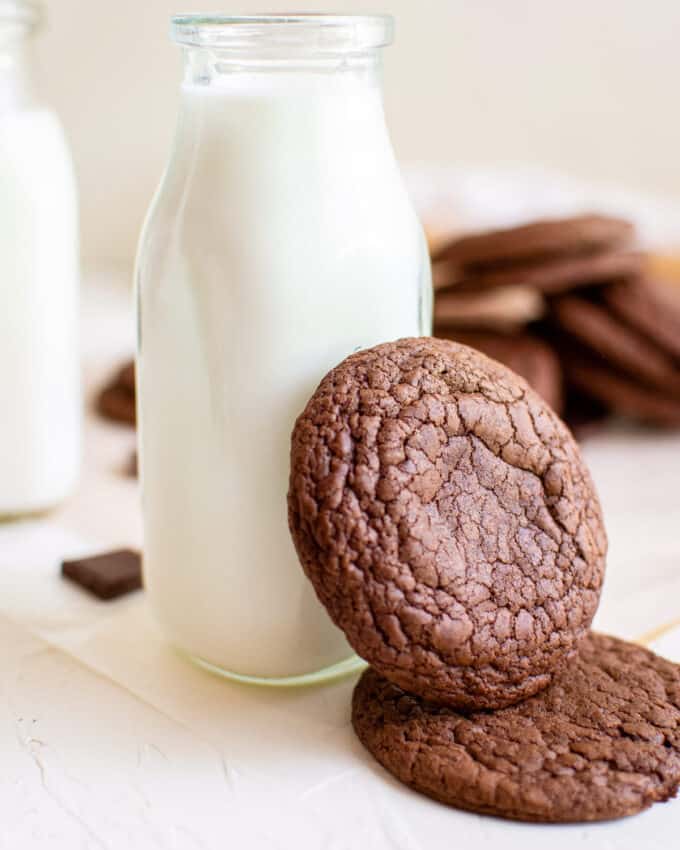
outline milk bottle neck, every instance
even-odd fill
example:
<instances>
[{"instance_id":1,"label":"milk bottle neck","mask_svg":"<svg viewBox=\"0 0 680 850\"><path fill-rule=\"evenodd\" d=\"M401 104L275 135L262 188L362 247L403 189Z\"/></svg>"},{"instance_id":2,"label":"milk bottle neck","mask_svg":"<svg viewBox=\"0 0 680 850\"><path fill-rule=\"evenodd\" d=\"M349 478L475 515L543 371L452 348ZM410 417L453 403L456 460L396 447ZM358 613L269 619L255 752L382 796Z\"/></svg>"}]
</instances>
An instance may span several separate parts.
<instances>
[{"instance_id":1,"label":"milk bottle neck","mask_svg":"<svg viewBox=\"0 0 680 850\"><path fill-rule=\"evenodd\" d=\"M300 91L311 86L321 92L324 88L333 89L354 87L358 90L362 85L371 88L382 87L382 67L381 56L378 51L368 51L362 54L343 58L317 57L313 58L293 57L269 58L260 56L238 57L221 55L211 50L200 48L184 48L184 85L207 89L236 89L241 86L251 85L256 89L268 88L273 91Z\"/></svg>"}]
</instances>

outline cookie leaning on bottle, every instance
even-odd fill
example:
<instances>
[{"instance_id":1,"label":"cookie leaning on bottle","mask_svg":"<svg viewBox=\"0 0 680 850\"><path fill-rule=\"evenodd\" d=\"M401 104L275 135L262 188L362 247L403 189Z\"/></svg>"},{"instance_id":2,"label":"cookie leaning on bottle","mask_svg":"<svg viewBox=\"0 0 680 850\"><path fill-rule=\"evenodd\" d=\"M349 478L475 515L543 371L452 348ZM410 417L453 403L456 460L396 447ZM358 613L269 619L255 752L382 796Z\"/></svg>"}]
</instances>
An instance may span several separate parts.
<instances>
[{"instance_id":1,"label":"cookie leaning on bottle","mask_svg":"<svg viewBox=\"0 0 680 850\"><path fill-rule=\"evenodd\" d=\"M326 376L297 420L292 439L288 521L301 564L325 607L358 654L392 682L429 700L465 709L496 708L510 705L542 690L575 654L597 608L604 573L606 542L600 506L591 479L571 434L547 404L518 375L474 349L447 340L420 338L385 344L353 354Z\"/></svg>"}]
</instances>

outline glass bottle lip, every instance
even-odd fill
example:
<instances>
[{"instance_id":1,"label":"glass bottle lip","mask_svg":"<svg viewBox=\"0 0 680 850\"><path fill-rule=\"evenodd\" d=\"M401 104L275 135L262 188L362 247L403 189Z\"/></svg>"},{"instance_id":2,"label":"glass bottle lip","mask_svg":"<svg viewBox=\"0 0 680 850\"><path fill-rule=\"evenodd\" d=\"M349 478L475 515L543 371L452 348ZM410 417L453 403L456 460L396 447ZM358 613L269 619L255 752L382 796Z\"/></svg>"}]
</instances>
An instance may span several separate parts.
<instances>
[{"instance_id":1,"label":"glass bottle lip","mask_svg":"<svg viewBox=\"0 0 680 850\"><path fill-rule=\"evenodd\" d=\"M0 27L4 33L17 36L34 32L41 25L43 14L42 4L33 0L0 0Z\"/></svg>"},{"instance_id":2,"label":"glass bottle lip","mask_svg":"<svg viewBox=\"0 0 680 850\"><path fill-rule=\"evenodd\" d=\"M341 55L356 54L384 47L392 43L394 34L394 18L388 15L349 15L318 13L294 13L233 16L206 14L178 15L172 18L171 37L182 46L238 52L286 52L322 55Z\"/></svg>"}]
</instances>

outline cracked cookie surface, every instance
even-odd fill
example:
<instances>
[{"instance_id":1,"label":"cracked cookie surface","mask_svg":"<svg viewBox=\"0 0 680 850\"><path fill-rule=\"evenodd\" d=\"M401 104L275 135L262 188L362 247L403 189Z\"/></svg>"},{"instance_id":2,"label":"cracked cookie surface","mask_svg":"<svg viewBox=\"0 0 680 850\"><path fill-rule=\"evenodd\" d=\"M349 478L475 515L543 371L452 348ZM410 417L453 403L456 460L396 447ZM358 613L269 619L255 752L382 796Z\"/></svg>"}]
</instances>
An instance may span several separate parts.
<instances>
[{"instance_id":1,"label":"cracked cookie surface","mask_svg":"<svg viewBox=\"0 0 680 850\"><path fill-rule=\"evenodd\" d=\"M547 822L597 821L630 815L675 795L680 781L680 667L642 648L611 637L592 633L581 643L578 655L545 691L516 706L494 712L476 712L465 716L407 694L371 669L364 673L353 696L353 726L364 746L396 778L420 792L457 808L524 821Z\"/></svg>"},{"instance_id":2,"label":"cracked cookie surface","mask_svg":"<svg viewBox=\"0 0 680 850\"><path fill-rule=\"evenodd\" d=\"M575 442L564 424L518 375L476 351L450 341L424 338L390 343L352 355L326 376L296 423L292 440L288 521L300 560L318 595L357 653L393 682L428 699L463 708L498 708L517 702L546 687L586 633L597 608L604 571L606 540L598 499Z\"/></svg>"},{"instance_id":3,"label":"cracked cookie surface","mask_svg":"<svg viewBox=\"0 0 680 850\"><path fill-rule=\"evenodd\" d=\"M526 380L533 389L559 414L563 404L563 394L562 371L558 357L549 345L528 333L506 333L474 330L442 329L435 334L440 338L450 339L475 349L504 364Z\"/></svg>"}]
</instances>

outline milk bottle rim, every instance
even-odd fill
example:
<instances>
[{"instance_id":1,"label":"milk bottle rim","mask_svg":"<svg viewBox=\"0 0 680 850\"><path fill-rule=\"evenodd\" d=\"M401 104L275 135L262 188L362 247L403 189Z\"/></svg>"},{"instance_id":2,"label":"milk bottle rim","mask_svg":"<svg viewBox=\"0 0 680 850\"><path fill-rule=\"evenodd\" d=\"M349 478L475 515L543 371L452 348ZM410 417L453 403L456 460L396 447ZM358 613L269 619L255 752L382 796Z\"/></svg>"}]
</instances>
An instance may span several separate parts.
<instances>
[{"instance_id":1,"label":"milk bottle rim","mask_svg":"<svg viewBox=\"0 0 680 850\"><path fill-rule=\"evenodd\" d=\"M214 15L179 15L172 18L171 35L175 41L186 47L199 47L237 52L255 50L259 52L278 51L313 54L338 55L356 54L387 46L393 41L394 19L388 15L344 15L317 13L230 16Z\"/></svg>"}]
</instances>

